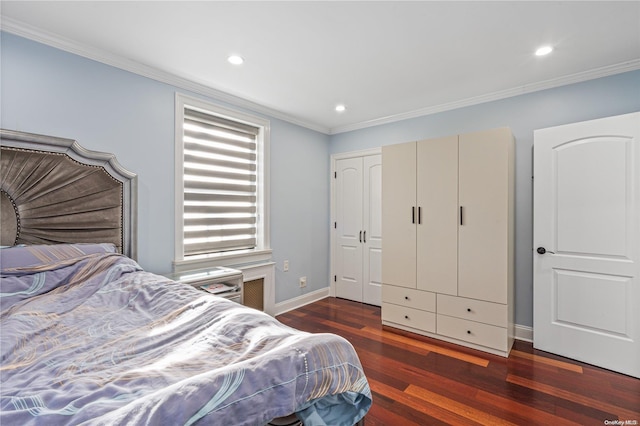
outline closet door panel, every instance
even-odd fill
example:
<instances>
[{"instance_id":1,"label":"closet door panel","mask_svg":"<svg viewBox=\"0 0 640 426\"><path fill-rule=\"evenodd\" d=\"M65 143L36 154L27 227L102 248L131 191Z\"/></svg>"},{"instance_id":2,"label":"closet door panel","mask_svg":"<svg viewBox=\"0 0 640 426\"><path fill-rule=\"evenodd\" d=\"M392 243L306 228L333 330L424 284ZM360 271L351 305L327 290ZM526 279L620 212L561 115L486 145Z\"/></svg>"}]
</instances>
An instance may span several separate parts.
<instances>
[{"instance_id":1,"label":"closet door panel","mask_svg":"<svg viewBox=\"0 0 640 426\"><path fill-rule=\"evenodd\" d=\"M382 195L384 202L382 206L382 232L384 236L382 244L384 255L382 259L382 283L412 288L416 288L416 226L415 221L417 217L416 194L416 142L383 146Z\"/></svg>"},{"instance_id":2,"label":"closet door panel","mask_svg":"<svg viewBox=\"0 0 640 426\"><path fill-rule=\"evenodd\" d=\"M419 210L417 232L417 288L425 290L453 295L457 295L457 279L458 261L457 257L458 243L458 135L443 138L420 141L417 145L417 203Z\"/></svg>"},{"instance_id":3,"label":"closet door panel","mask_svg":"<svg viewBox=\"0 0 640 426\"><path fill-rule=\"evenodd\" d=\"M349 158L337 161L336 166L337 175L336 188L336 241L337 245L336 258L336 296L362 302L362 273L363 246L360 240L363 227L362 220L362 178L363 174L362 165L362 158Z\"/></svg>"},{"instance_id":4,"label":"closet door panel","mask_svg":"<svg viewBox=\"0 0 640 426\"><path fill-rule=\"evenodd\" d=\"M381 154L363 157L363 194L364 198L363 223L363 245L364 249L363 264L363 303L381 306L381 289L382 279L381 275L382 243L382 200L381 196L382 176L382 159Z\"/></svg>"},{"instance_id":5,"label":"closet door panel","mask_svg":"<svg viewBox=\"0 0 640 426\"><path fill-rule=\"evenodd\" d=\"M507 303L509 231L508 225L509 205L509 151L512 138L509 129L504 128L461 135L459 139L459 199L460 207L459 246L458 295L471 298L499 303Z\"/></svg>"}]
</instances>

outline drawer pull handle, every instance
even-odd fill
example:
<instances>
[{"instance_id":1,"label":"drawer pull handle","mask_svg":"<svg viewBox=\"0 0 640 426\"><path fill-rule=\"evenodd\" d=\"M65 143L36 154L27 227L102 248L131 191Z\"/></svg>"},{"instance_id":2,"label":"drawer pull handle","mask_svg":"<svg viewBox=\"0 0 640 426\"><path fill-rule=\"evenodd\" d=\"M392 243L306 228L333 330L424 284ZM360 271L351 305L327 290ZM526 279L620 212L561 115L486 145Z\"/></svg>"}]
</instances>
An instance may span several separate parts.
<instances>
[{"instance_id":1,"label":"drawer pull handle","mask_svg":"<svg viewBox=\"0 0 640 426\"><path fill-rule=\"evenodd\" d=\"M471 334L471 331L469 330L467 330L467 334Z\"/></svg>"},{"instance_id":2,"label":"drawer pull handle","mask_svg":"<svg viewBox=\"0 0 640 426\"><path fill-rule=\"evenodd\" d=\"M471 308L467 308L467 312L471 312L472 311Z\"/></svg>"},{"instance_id":3,"label":"drawer pull handle","mask_svg":"<svg viewBox=\"0 0 640 426\"><path fill-rule=\"evenodd\" d=\"M409 300L409 296L405 296L405 300Z\"/></svg>"},{"instance_id":4,"label":"drawer pull handle","mask_svg":"<svg viewBox=\"0 0 640 426\"><path fill-rule=\"evenodd\" d=\"M409 316L407 315L404 316L405 319L409 319Z\"/></svg>"}]
</instances>

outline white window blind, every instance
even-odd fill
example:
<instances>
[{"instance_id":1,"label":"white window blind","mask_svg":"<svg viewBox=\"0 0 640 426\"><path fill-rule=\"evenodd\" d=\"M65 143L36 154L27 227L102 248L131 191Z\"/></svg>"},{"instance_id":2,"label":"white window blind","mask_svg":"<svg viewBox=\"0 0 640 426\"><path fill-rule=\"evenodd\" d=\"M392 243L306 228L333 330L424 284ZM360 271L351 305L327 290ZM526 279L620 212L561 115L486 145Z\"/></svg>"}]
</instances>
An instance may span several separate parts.
<instances>
[{"instance_id":1,"label":"white window blind","mask_svg":"<svg viewBox=\"0 0 640 426\"><path fill-rule=\"evenodd\" d=\"M256 127L217 116L185 105L183 131L183 181L184 191L183 232L184 256L198 255L226 251L249 249L255 248L257 243L257 141L260 129Z\"/></svg>"}]
</instances>

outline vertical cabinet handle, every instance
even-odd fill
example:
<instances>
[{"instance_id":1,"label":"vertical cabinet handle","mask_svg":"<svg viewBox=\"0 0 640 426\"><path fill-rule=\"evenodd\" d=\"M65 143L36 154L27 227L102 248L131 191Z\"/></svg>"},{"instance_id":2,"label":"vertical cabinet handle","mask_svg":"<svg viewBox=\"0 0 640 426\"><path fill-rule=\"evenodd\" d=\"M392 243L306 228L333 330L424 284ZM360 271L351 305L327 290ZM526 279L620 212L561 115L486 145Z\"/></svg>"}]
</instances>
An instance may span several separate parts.
<instances>
[{"instance_id":1,"label":"vertical cabinet handle","mask_svg":"<svg viewBox=\"0 0 640 426\"><path fill-rule=\"evenodd\" d=\"M415 206L413 206L412 209L412 222L413 224L417 223L415 221L416 218L415 217L416 210L415 212Z\"/></svg>"},{"instance_id":2,"label":"vertical cabinet handle","mask_svg":"<svg viewBox=\"0 0 640 426\"><path fill-rule=\"evenodd\" d=\"M421 213L421 207L418 207L418 224L421 224L422 223L421 216L422 216Z\"/></svg>"},{"instance_id":3,"label":"vertical cabinet handle","mask_svg":"<svg viewBox=\"0 0 640 426\"><path fill-rule=\"evenodd\" d=\"M360 231L359 236L359 242L362 243L362 231Z\"/></svg>"},{"instance_id":4,"label":"vertical cabinet handle","mask_svg":"<svg viewBox=\"0 0 640 426\"><path fill-rule=\"evenodd\" d=\"M463 206L461 206L459 207L460 211L459 215L460 217L460 224L461 226L464 225L463 218Z\"/></svg>"},{"instance_id":5,"label":"vertical cabinet handle","mask_svg":"<svg viewBox=\"0 0 640 426\"><path fill-rule=\"evenodd\" d=\"M366 230L364 230L363 233L363 242L366 243Z\"/></svg>"}]
</instances>

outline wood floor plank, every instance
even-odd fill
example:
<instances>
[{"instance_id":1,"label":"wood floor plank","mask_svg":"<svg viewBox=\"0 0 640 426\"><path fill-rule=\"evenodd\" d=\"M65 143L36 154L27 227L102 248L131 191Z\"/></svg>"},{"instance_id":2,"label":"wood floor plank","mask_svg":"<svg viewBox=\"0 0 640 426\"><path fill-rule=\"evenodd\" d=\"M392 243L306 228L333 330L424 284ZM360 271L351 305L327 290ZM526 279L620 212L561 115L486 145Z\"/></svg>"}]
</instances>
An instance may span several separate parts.
<instances>
[{"instance_id":1,"label":"wood floor plank","mask_svg":"<svg viewBox=\"0 0 640 426\"><path fill-rule=\"evenodd\" d=\"M580 365L584 373L578 373L568 370L554 367L547 363L529 361L516 357L512 357L509 370L510 374L541 383L551 387L570 392L576 392L576 384L579 384L579 392L601 402L633 411L640 405L640 389L631 390L614 386L609 379L612 373L608 371L606 376L590 374L595 367L587 365ZM618 384L620 379L624 380L626 376L620 375L614 375L618 380L613 382Z\"/></svg>"},{"instance_id":2,"label":"wood floor plank","mask_svg":"<svg viewBox=\"0 0 640 426\"><path fill-rule=\"evenodd\" d=\"M472 425L481 424L474 420L442 407L430 401L426 401L421 398L414 396L409 393L396 389L378 381L372 380L370 383L371 388L377 392L390 396L397 402L403 405L407 409L411 409L430 417L446 422L448 424L467 424Z\"/></svg>"},{"instance_id":3,"label":"wood floor plank","mask_svg":"<svg viewBox=\"0 0 640 426\"><path fill-rule=\"evenodd\" d=\"M553 359L546 358L538 355L528 353L517 350L512 350L509 355L512 356L528 359L538 363L548 364L560 368L565 369L579 373L583 374L583 369L581 366L572 364L566 362Z\"/></svg>"},{"instance_id":4,"label":"wood floor plank","mask_svg":"<svg viewBox=\"0 0 640 426\"><path fill-rule=\"evenodd\" d=\"M564 418L558 418L558 416L533 407L524 403L521 403L505 397L499 396L495 394L480 390L476 397L480 401L498 408L504 412L509 412L525 418L530 424L567 426L578 425L581 423ZM534 423L531 422L533 418Z\"/></svg>"},{"instance_id":5,"label":"wood floor plank","mask_svg":"<svg viewBox=\"0 0 640 426\"><path fill-rule=\"evenodd\" d=\"M640 411L630 411L610 403L595 399L589 396L570 391L565 390L528 379L512 375L508 375L507 380L508 382L524 386L533 390L541 392L560 398L577 403L586 407L592 407L615 415L622 419L637 419L640 423ZM640 399L639 402L638 410L640 410Z\"/></svg>"},{"instance_id":6,"label":"wood floor plank","mask_svg":"<svg viewBox=\"0 0 640 426\"><path fill-rule=\"evenodd\" d=\"M424 424L420 421L413 421L406 417L404 412L398 413L391 411L381 404L375 404L371 409L366 421L366 426L382 426L397 425L420 426ZM378 400L377 396L374 392L374 400Z\"/></svg>"},{"instance_id":7,"label":"wood floor plank","mask_svg":"<svg viewBox=\"0 0 640 426\"><path fill-rule=\"evenodd\" d=\"M472 420L483 425L510 426L515 424L464 404L449 398L444 397L436 393L414 385L409 385L405 392L409 395L412 395L424 401L435 405L464 417L469 420Z\"/></svg>"},{"instance_id":8,"label":"wood floor plank","mask_svg":"<svg viewBox=\"0 0 640 426\"><path fill-rule=\"evenodd\" d=\"M503 424L534 425L603 425L605 421L640 421L640 380L535 349L530 342L516 341L508 359L381 325L380 307L329 297L278 316L279 321L296 328L311 332L328 332L341 335L353 345L360 359L372 390L373 405L366 417L365 426Z\"/></svg>"}]
</instances>

